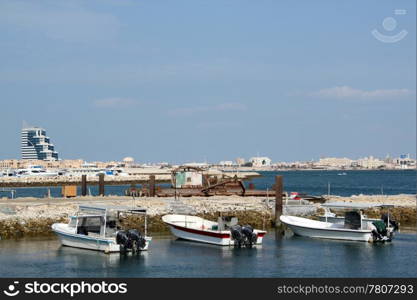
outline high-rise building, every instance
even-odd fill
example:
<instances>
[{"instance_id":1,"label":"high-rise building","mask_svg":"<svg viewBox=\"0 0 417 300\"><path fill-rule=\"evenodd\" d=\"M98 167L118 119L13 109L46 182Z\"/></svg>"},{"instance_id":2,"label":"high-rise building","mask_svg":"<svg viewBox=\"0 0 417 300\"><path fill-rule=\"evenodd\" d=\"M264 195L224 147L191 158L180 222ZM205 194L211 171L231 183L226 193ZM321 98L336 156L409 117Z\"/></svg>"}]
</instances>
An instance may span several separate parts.
<instances>
[{"instance_id":1,"label":"high-rise building","mask_svg":"<svg viewBox=\"0 0 417 300\"><path fill-rule=\"evenodd\" d=\"M58 152L55 151L54 146L50 141L50 138L46 136L46 132L43 128L35 127L28 127L22 129L21 134L21 145L22 159L45 160L58 160Z\"/></svg>"}]
</instances>

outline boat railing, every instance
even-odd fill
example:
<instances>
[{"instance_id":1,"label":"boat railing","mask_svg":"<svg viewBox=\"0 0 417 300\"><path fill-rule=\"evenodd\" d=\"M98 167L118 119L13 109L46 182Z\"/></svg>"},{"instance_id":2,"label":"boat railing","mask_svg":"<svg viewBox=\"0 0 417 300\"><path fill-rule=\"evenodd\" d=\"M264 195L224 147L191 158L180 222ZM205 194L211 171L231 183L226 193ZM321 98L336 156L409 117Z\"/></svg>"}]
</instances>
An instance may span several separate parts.
<instances>
[{"instance_id":1,"label":"boat railing","mask_svg":"<svg viewBox=\"0 0 417 300\"><path fill-rule=\"evenodd\" d=\"M144 233L147 237L147 209L138 207L116 206L96 206L80 205L76 216L77 218L77 228L78 226L78 217L103 217L103 223L101 226L100 235L105 237L107 233L107 222L108 216L112 214L117 216L117 220L121 220L120 219L121 214L129 214L144 215Z\"/></svg>"}]
</instances>

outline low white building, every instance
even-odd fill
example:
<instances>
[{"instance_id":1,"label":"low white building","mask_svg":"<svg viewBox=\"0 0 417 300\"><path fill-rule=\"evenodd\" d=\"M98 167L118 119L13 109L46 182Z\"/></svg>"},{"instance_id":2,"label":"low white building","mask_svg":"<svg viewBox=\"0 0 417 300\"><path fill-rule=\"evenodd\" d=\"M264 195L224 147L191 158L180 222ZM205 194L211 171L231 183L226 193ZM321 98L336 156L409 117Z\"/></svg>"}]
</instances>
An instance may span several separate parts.
<instances>
[{"instance_id":1,"label":"low white building","mask_svg":"<svg viewBox=\"0 0 417 300\"><path fill-rule=\"evenodd\" d=\"M411 169L416 168L416 160L411 158L410 155L410 154L405 155L405 153L398 158L394 159L394 162L397 168L404 169Z\"/></svg>"},{"instance_id":2,"label":"low white building","mask_svg":"<svg viewBox=\"0 0 417 300\"><path fill-rule=\"evenodd\" d=\"M347 158L325 157L327 158L320 158L320 160L315 164L318 166L330 168L346 168L350 167L353 161L351 159Z\"/></svg>"},{"instance_id":3,"label":"low white building","mask_svg":"<svg viewBox=\"0 0 417 300\"><path fill-rule=\"evenodd\" d=\"M251 162L253 167L267 167L271 166L271 159L267 157L252 157L251 159L250 157L250 162Z\"/></svg>"},{"instance_id":4,"label":"low white building","mask_svg":"<svg viewBox=\"0 0 417 300\"><path fill-rule=\"evenodd\" d=\"M234 165L233 161L220 161L219 164L221 166L232 166Z\"/></svg>"},{"instance_id":5,"label":"low white building","mask_svg":"<svg viewBox=\"0 0 417 300\"><path fill-rule=\"evenodd\" d=\"M375 169L379 167L381 167L385 165L385 162L379 159L372 156L370 156L368 157L362 158L358 160L357 161L358 166L369 169Z\"/></svg>"}]
</instances>

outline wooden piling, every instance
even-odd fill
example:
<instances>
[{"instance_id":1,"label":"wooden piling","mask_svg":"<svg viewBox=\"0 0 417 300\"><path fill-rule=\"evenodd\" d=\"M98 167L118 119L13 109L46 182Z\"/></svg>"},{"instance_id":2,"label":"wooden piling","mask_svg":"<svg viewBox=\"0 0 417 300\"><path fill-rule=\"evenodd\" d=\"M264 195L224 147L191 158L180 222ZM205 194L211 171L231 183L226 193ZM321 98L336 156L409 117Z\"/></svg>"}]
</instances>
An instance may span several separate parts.
<instances>
[{"instance_id":1,"label":"wooden piling","mask_svg":"<svg viewBox=\"0 0 417 300\"><path fill-rule=\"evenodd\" d=\"M100 174L99 175L99 194L100 196L104 196L105 195L104 180L104 176L106 176L102 173Z\"/></svg>"},{"instance_id":2,"label":"wooden piling","mask_svg":"<svg viewBox=\"0 0 417 300\"><path fill-rule=\"evenodd\" d=\"M87 175L82 175L81 180L81 195L83 196L87 196Z\"/></svg>"},{"instance_id":3,"label":"wooden piling","mask_svg":"<svg viewBox=\"0 0 417 300\"><path fill-rule=\"evenodd\" d=\"M282 227L281 226L280 216L282 215L283 209L283 176L276 176L275 179L275 226L278 228Z\"/></svg>"},{"instance_id":4,"label":"wooden piling","mask_svg":"<svg viewBox=\"0 0 417 300\"><path fill-rule=\"evenodd\" d=\"M154 192L156 191L155 188L155 175L150 175L149 178L149 191L150 197L155 197L156 193Z\"/></svg>"}]
</instances>

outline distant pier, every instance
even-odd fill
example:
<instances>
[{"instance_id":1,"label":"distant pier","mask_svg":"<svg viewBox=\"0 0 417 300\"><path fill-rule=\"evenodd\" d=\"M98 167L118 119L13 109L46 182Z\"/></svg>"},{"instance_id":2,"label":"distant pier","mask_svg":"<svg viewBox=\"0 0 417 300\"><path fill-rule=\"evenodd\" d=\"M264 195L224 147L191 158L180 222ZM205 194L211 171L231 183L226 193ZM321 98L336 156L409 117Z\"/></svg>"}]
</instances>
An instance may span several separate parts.
<instances>
[{"instance_id":1,"label":"distant pier","mask_svg":"<svg viewBox=\"0 0 417 300\"><path fill-rule=\"evenodd\" d=\"M41 187L54 186L75 185L82 186L82 175L78 176L52 176L54 177L42 176L16 177L0 177L0 188L23 187ZM155 184L170 183L172 178L170 173L164 174L147 174L124 176L104 176L104 185L120 185L149 184L151 176L154 176ZM253 178L262 176L258 173L254 172L243 172L231 173L228 172L219 174L219 176L226 176L236 178L240 180L249 180ZM99 176L87 176L87 185L99 185Z\"/></svg>"}]
</instances>

